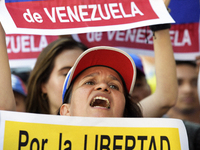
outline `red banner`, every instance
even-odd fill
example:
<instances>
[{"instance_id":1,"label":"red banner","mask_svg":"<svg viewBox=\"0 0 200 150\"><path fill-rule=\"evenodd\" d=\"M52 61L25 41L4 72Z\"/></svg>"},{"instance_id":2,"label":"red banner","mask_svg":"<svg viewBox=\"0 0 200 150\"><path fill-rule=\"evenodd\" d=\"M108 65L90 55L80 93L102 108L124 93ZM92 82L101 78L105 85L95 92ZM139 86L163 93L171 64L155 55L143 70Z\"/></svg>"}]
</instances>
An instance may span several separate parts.
<instances>
[{"instance_id":1,"label":"red banner","mask_svg":"<svg viewBox=\"0 0 200 150\"><path fill-rule=\"evenodd\" d=\"M37 58L39 54L43 49L44 48L50 43L59 38L57 37L59 36L47 36L41 35L43 36L37 35L22 35L13 34L9 35L6 35L6 39L7 49L9 59L24 59L33 58Z\"/></svg>"},{"instance_id":2,"label":"red banner","mask_svg":"<svg viewBox=\"0 0 200 150\"><path fill-rule=\"evenodd\" d=\"M104 45L116 47L120 47L122 49L131 53L135 53L147 55L153 55L153 35L150 29L145 27L140 27L142 28L137 28L121 31L96 32L89 33L83 34L73 35L74 38L82 42L87 46L90 47ZM175 57L177 59L194 59L194 58L197 53L199 54L199 35L197 31L199 30L199 24L197 23L189 23L191 24L172 25L171 29L170 30L170 35L174 51Z\"/></svg>"},{"instance_id":3,"label":"red banner","mask_svg":"<svg viewBox=\"0 0 200 150\"><path fill-rule=\"evenodd\" d=\"M100 0L102 1L94 0L85 1L79 0L73 0L69 1L63 0L2 0L0 3L0 13L1 21L7 33L17 33L31 34L56 35L78 33L95 32L102 31L117 30L121 30L155 24L162 23L175 22L168 13L162 0L119 0Z\"/></svg>"},{"instance_id":4,"label":"red banner","mask_svg":"<svg viewBox=\"0 0 200 150\"><path fill-rule=\"evenodd\" d=\"M36 35L31 35L13 34L7 34L6 37L7 50L11 68L14 67L21 67L25 66L27 67L34 66L34 62L35 62L38 56L43 49L44 48L50 43L59 38L57 37L59 36L54 36ZM30 61L32 62L29 62Z\"/></svg>"},{"instance_id":5,"label":"red banner","mask_svg":"<svg viewBox=\"0 0 200 150\"><path fill-rule=\"evenodd\" d=\"M76 27L77 28L91 26L96 27L94 26L99 26L100 23L103 26L117 24L122 24L136 22L149 19L157 19L158 17L153 10L148 0L146 0L141 3L140 0L129 1L119 0L116 3L116 0L107 0L100 3L95 0L85 1L78 2L73 0L69 1L62 1L58 2L57 0L43 0L41 1L32 1L20 2L20 8L15 6L19 5L19 1L10 3L6 3L6 6L17 27L20 28L33 28L44 29L42 28L51 29L72 28ZM41 5L43 7L37 7Z\"/></svg>"}]
</instances>

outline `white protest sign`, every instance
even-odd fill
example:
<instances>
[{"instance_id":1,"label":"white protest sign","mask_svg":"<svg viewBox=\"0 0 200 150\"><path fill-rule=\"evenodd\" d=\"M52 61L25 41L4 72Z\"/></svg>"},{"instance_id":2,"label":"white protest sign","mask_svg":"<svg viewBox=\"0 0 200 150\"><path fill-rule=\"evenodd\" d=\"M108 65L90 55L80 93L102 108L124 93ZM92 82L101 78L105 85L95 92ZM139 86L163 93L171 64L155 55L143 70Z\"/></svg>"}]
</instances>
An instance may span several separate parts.
<instances>
[{"instance_id":1,"label":"white protest sign","mask_svg":"<svg viewBox=\"0 0 200 150\"><path fill-rule=\"evenodd\" d=\"M22 149L53 150L112 150L116 149L137 150L155 149L162 150L188 150L188 143L187 134L183 123L180 119L158 118L102 118L80 117L75 117L51 115L46 115L5 111L0 111L1 124L0 129L0 149L4 150L13 149L24 150Z\"/></svg>"},{"instance_id":2,"label":"white protest sign","mask_svg":"<svg viewBox=\"0 0 200 150\"><path fill-rule=\"evenodd\" d=\"M71 34L78 33L82 33L99 31L122 30L155 24L168 23L174 23L174 21L169 14L162 0L117 0L100 0L102 1L94 0L85 1L79 0L74 1L58 0L0 0L0 19L5 30L7 34L12 33L34 34L53 35Z\"/></svg>"}]
</instances>

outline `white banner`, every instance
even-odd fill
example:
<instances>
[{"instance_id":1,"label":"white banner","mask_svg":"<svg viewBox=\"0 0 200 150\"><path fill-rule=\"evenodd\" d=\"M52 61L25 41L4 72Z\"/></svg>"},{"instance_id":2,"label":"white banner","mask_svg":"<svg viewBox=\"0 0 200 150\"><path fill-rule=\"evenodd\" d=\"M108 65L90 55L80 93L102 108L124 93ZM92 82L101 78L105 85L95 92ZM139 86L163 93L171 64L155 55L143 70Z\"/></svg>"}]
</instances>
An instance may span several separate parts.
<instances>
[{"instance_id":1,"label":"white banner","mask_svg":"<svg viewBox=\"0 0 200 150\"><path fill-rule=\"evenodd\" d=\"M21 150L25 149L50 150L101 150L105 149L110 150L118 149L143 150L149 149L166 150L188 150L188 142L186 130L182 121L178 119L160 118L102 118L80 117L75 117L51 115L46 115L14 112L4 111L0 111L1 124L0 129L0 149L5 150L12 150L16 149Z\"/></svg>"}]
</instances>

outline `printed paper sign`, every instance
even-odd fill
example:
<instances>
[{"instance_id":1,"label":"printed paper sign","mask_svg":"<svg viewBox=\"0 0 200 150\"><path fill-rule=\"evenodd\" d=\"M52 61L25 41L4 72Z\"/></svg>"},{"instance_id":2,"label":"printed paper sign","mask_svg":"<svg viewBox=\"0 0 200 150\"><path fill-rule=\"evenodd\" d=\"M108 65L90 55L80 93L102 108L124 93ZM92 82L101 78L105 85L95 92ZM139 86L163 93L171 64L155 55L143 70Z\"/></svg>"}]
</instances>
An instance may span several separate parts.
<instances>
[{"instance_id":1,"label":"printed paper sign","mask_svg":"<svg viewBox=\"0 0 200 150\"><path fill-rule=\"evenodd\" d=\"M0 111L1 118L0 137L0 148L4 150L11 149L16 149L21 150L25 149L56 150L75 150L79 149L84 150L106 150L127 149L134 150L139 149L143 150L147 149L176 150L188 150L188 140L186 131L182 121L177 119L161 118L102 118L80 117L73 117L50 115L33 114L4 111Z\"/></svg>"},{"instance_id":2,"label":"printed paper sign","mask_svg":"<svg viewBox=\"0 0 200 150\"><path fill-rule=\"evenodd\" d=\"M100 0L102 1L94 0L85 1L79 0L74 0L69 1L63 0L0 0L0 18L6 33L22 33L52 35L56 35L78 33L82 33L98 31L121 30L154 24L163 23L170 23L174 22L174 21L169 14L162 0Z\"/></svg>"},{"instance_id":3,"label":"printed paper sign","mask_svg":"<svg viewBox=\"0 0 200 150\"><path fill-rule=\"evenodd\" d=\"M86 33L82 34L74 34L73 37L74 39L83 43L87 46L89 47L106 45L107 46L117 47L129 53L140 54L154 56L153 45L153 35L152 31L148 28L144 27L139 27L141 28L137 28L120 31L95 32ZM175 59L180 60L195 60L195 57L200 54L199 43L199 33L197 32L199 29L199 23L191 23L189 24L180 24L182 25L174 24L172 25L170 31L171 42L172 42L175 58Z\"/></svg>"}]
</instances>

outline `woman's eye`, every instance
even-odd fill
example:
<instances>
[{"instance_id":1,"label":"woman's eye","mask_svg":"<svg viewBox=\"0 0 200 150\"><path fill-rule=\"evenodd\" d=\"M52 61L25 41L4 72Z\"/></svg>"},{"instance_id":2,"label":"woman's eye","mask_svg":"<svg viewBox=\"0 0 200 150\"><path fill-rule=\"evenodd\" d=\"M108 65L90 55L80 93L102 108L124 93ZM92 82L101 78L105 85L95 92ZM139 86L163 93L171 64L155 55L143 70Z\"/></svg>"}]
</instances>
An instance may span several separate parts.
<instances>
[{"instance_id":1,"label":"woman's eye","mask_svg":"<svg viewBox=\"0 0 200 150\"><path fill-rule=\"evenodd\" d=\"M89 85L93 85L96 84L92 81L88 81L84 84Z\"/></svg>"},{"instance_id":2,"label":"woman's eye","mask_svg":"<svg viewBox=\"0 0 200 150\"><path fill-rule=\"evenodd\" d=\"M119 87L115 85L110 85L109 87L113 89L119 90Z\"/></svg>"},{"instance_id":3,"label":"woman's eye","mask_svg":"<svg viewBox=\"0 0 200 150\"><path fill-rule=\"evenodd\" d=\"M67 72L66 74L63 74L63 76L67 76Z\"/></svg>"},{"instance_id":4,"label":"woman's eye","mask_svg":"<svg viewBox=\"0 0 200 150\"><path fill-rule=\"evenodd\" d=\"M60 75L64 76L68 76L67 75L69 71L69 69L62 69L59 71Z\"/></svg>"}]
</instances>

